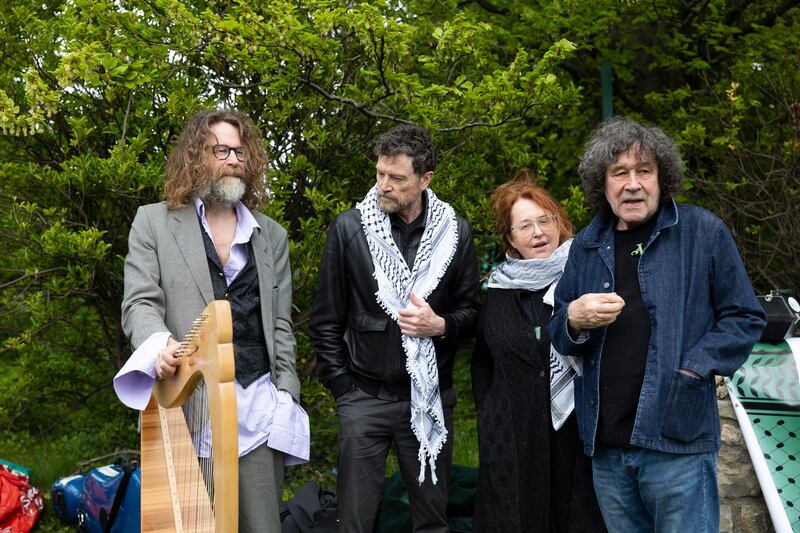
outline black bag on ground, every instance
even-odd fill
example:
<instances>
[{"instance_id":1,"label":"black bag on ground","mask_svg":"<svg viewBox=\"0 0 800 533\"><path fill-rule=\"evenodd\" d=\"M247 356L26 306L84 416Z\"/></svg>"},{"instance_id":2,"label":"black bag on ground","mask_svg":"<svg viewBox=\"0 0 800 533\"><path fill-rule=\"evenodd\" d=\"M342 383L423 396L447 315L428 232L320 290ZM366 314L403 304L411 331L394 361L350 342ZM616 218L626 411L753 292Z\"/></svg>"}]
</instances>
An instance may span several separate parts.
<instances>
[{"instance_id":1,"label":"black bag on ground","mask_svg":"<svg viewBox=\"0 0 800 533\"><path fill-rule=\"evenodd\" d=\"M756 296L767 314L767 324L762 333L760 342L777 343L782 341L787 337L792 336L800 320L800 304L795 298L791 296L788 290L772 290L769 294Z\"/></svg>"},{"instance_id":2,"label":"black bag on ground","mask_svg":"<svg viewBox=\"0 0 800 533\"><path fill-rule=\"evenodd\" d=\"M338 529L338 518L336 498L335 493L322 489L317 483L309 482L300 488L292 499L281 504L281 533L336 533Z\"/></svg>"}]
</instances>

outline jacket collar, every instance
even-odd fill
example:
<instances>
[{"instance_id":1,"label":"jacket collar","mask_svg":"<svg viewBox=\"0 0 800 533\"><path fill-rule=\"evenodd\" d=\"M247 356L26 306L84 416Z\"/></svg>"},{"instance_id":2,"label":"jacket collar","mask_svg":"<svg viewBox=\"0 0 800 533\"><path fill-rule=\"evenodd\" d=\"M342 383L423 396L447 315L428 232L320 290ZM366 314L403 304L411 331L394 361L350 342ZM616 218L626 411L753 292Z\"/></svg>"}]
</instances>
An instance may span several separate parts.
<instances>
[{"instance_id":1,"label":"jacket collar","mask_svg":"<svg viewBox=\"0 0 800 533\"><path fill-rule=\"evenodd\" d=\"M170 211L170 219L169 226L175 240L176 248L183 258L195 282L199 288L207 304L214 300L213 288L211 284L207 261L202 236L200 223L194 205L189 205L182 208Z\"/></svg>"},{"instance_id":2,"label":"jacket collar","mask_svg":"<svg viewBox=\"0 0 800 533\"><path fill-rule=\"evenodd\" d=\"M616 222L616 217L613 213L608 205L606 204L583 231L580 240L581 245L587 248L597 248L613 239L613 229ZM654 236L664 229L676 225L678 221L678 214L677 205L673 198L662 204L656 225L653 231Z\"/></svg>"}]
</instances>

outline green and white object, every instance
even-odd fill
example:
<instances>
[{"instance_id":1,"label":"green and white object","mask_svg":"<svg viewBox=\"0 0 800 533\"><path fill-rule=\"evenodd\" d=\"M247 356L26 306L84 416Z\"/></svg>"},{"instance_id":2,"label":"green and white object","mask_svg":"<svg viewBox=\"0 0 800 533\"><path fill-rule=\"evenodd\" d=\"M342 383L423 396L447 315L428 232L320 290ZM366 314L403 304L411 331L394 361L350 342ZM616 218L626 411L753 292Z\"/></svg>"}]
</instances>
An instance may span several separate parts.
<instances>
[{"instance_id":1,"label":"green and white object","mask_svg":"<svg viewBox=\"0 0 800 533\"><path fill-rule=\"evenodd\" d=\"M800 425L800 338L793 338L777 344L757 343L743 366L726 382L737 418L768 508L776 533L800 532Z\"/></svg>"}]
</instances>

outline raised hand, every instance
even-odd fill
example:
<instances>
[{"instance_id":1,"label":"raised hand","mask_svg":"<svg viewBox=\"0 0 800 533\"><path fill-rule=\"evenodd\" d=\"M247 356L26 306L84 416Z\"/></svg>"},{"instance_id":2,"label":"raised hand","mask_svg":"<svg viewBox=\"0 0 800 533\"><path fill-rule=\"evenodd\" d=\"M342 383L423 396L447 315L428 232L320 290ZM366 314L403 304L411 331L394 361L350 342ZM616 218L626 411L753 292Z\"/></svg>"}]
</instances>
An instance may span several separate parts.
<instances>
[{"instance_id":1,"label":"raised hand","mask_svg":"<svg viewBox=\"0 0 800 533\"><path fill-rule=\"evenodd\" d=\"M588 293L571 302L567 311L569 326L571 331L578 331L606 326L614 322L622 310L625 304L624 300L619 295L613 293Z\"/></svg>"},{"instance_id":2,"label":"raised hand","mask_svg":"<svg viewBox=\"0 0 800 533\"><path fill-rule=\"evenodd\" d=\"M399 310L399 325L403 334L412 337L431 337L444 335L445 331L445 320L434 312L428 303L411 292L410 297L410 305L406 308Z\"/></svg>"}]
</instances>

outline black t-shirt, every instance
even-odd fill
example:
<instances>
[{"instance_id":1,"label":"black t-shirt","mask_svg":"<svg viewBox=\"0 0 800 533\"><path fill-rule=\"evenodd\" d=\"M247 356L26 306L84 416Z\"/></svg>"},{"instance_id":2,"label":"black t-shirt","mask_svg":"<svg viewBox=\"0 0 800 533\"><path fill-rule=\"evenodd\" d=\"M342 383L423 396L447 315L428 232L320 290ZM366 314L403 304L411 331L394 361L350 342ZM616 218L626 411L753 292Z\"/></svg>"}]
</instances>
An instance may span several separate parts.
<instances>
[{"instance_id":1,"label":"black t-shirt","mask_svg":"<svg viewBox=\"0 0 800 533\"><path fill-rule=\"evenodd\" d=\"M647 353L651 330L650 319L643 304L638 275L638 264L644 248L649 239L658 217L658 212L645 223L630 230L614 230L615 275L615 291L625 302L625 306L615 322L607 327L600 364L600 409L596 441L603 446L618 447L629 447L647 360Z\"/></svg>"}]
</instances>

